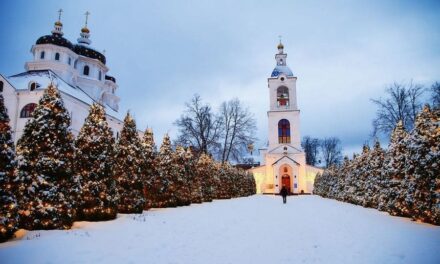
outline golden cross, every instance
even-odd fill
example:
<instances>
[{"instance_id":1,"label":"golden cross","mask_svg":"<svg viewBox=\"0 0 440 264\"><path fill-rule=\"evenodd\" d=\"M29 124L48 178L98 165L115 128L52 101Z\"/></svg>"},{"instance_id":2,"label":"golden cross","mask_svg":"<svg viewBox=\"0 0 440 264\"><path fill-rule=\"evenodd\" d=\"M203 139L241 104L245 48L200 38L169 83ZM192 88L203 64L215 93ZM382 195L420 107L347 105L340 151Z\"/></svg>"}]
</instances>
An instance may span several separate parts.
<instances>
[{"instance_id":1,"label":"golden cross","mask_svg":"<svg viewBox=\"0 0 440 264\"><path fill-rule=\"evenodd\" d=\"M61 17L61 15L63 11L64 10L60 9L58 10L59 16L58 21L60 21Z\"/></svg>"},{"instance_id":2,"label":"golden cross","mask_svg":"<svg viewBox=\"0 0 440 264\"><path fill-rule=\"evenodd\" d=\"M88 19L89 14L90 16L90 12L86 11L85 16L86 16L85 27L87 27Z\"/></svg>"}]
</instances>

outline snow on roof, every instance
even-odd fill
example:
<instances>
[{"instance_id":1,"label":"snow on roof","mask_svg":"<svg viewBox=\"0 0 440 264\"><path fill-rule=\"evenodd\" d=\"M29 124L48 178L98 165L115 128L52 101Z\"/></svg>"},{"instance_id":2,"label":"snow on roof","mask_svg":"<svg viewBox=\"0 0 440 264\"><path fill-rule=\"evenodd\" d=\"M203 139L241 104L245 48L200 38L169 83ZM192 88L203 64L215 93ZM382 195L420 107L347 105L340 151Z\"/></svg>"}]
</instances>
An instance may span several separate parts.
<instances>
[{"instance_id":1,"label":"snow on roof","mask_svg":"<svg viewBox=\"0 0 440 264\"><path fill-rule=\"evenodd\" d=\"M33 71L29 71L14 75L7 78L9 82L13 85L16 90L28 90L29 84L31 82L35 82L39 85L36 89L45 89L50 83L53 80L54 83L62 93L66 94L75 98L89 105L93 104L96 101L84 92L80 87L76 87L71 85L66 82L54 72L50 70L37 70ZM123 116L119 113L107 106L105 106L106 111L107 115L115 118L122 122Z\"/></svg>"}]
</instances>

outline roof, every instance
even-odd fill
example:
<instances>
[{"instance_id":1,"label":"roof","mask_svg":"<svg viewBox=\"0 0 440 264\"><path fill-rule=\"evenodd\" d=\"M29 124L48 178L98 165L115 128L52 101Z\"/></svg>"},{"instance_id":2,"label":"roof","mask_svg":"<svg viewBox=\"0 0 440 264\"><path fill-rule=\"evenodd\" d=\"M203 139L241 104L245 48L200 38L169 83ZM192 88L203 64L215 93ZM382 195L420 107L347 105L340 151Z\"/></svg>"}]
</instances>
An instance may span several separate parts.
<instances>
[{"instance_id":1,"label":"roof","mask_svg":"<svg viewBox=\"0 0 440 264\"><path fill-rule=\"evenodd\" d=\"M281 160L285 158L289 159L290 160L296 164L299 165L301 164L291 158L287 156L284 156L282 157L276 161L271 165L273 165L277 163Z\"/></svg>"},{"instance_id":2,"label":"roof","mask_svg":"<svg viewBox=\"0 0 440 264\"><path fill-rule=\"evenodd\" d=\"M36 42L36 44L53 44L59 46L65 47L70 49L73 50L73 45L70 41L65 38L60 34L53 33L53 34L40 37Z\"/></svg>"},{"instance_id":3,"label":"roof","mask_svg":"<svg viewBox=\"0 0 440 264\"><path fill-rule=\"evenodd\" d=\"M81 44L77 44L73 46L73 51L79 55L80 55L94 59L96 59L100 61L104 64L106 64L106 58L103 54L96 50L86 45Z\"/></svg>"},{"instance_id":4,"label":"roof","mask_svg":"<svg viewBox=\"0 0 440 264\"><path fill-rule=\"evenodd\" d=\"M291 70L288 66L285 66L277 65L272 72L271 77L276 77L280 75L281 74L286 74L284 75L292 77L294 76Z\"/></svg>"},{"instance_id":5,"label":"roof","mask_svg":"<svg viewBox=\"0 0 440 264\"><path fill-rule=\"evenodd\" d=\"M62 94L66 94L75 98L83 102L88 105L92 105L96 101L84 92L80 87L71 85L66 82L54 72L50 70L36 70L32 71L29 71L14 75L7 78L13 87L17 90L27 90L30 82L34 81L41 85L36 89L45 89L52 81L56 84L58 89ZM106 112L106 114L121 121L123 120L123 116L119 113L109 107L104 105Z\"/></svg>"}]
</instances>

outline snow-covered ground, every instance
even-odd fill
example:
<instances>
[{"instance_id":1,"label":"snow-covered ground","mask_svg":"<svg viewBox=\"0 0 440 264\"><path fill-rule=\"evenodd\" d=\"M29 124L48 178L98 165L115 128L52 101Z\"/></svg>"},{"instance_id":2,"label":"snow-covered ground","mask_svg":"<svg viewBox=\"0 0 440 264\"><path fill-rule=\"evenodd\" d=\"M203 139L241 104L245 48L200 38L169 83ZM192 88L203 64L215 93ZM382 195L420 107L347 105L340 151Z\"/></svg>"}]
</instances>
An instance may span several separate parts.
<instances>
[{"instance_id":1,"label":"snow-covered ground","mask_svg":"<svg viewBox=\"0 0 440 264\"><path fill-rule=\"evenodd\" d=\"M363 263L440 263L440 227L414 222L404 218L392 217L385 213L315 196L289 197L286 205L282 204L280 197L268 196L253 196L231 200L224 200L186 207L146 211L141 215L119 215L117 220L105 222L76 222L73 230L61 231L19 231L19 238L0 245L0 263L178 263Z\"/></svg>"}]
</instances>

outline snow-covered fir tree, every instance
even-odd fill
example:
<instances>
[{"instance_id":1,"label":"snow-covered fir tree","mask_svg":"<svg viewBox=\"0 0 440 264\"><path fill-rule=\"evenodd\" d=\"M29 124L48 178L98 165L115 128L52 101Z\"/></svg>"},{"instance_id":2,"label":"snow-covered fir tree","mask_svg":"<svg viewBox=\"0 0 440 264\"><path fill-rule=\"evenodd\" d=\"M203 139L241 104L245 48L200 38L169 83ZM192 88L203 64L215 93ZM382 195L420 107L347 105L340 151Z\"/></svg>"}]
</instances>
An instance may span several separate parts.
<instances>
[{"instance_id":1,"label":"snow-covered fir tree","mask_svg":"<svg viewBox=\"0 0 440 264\"><path fill-rule=\"evenodd\" d=\"M405 169L406 163L405 159L406 155L405 154L407 150L406 146L406 142L408 134L405 130L402 121L399 121L394 129L392 133L388 149L386 153L384 164L384 180L383 185L380 191L380 196L378 208L380 210L385 210L392 215L396 215L409 216L409 211L406 205L407 188L404 184L405 176Z\"/></svg>"},{"instance_id":2,"label":"snow-covered fir tree","mask_svg":"<svg viewBox=\"0 0 440 264\"><path fill-rule=\"evenodd\" d=\"M180 206L189 205L191 202L191 178L189 174L188 167L185 165L189 162L187 159L186 154L186 150L181 146L177 146L175 151L173 155L174 163L176 167L177 173L176 171L176 176L174 184L176 185L176 192L177 204Z\"/></svg>"},{"instance_id":3,"label":"snow-covered fir tree","mask_svg":"<svg viewBox=\"0 0 440 264\"><path fill-rule=\"evenodd\" d=\"M203 200L205 202L210 202L213 200L214 188L214 177L212 172L214 171L214 165L212 160L207 154L203 153L204 154L201 154L196 165L196 169L198 176L198 177L201 181L202 188Z\"/></svg>"},{"instance_id":4,"label":"snow-covered fir tree","mask_svg":"<svg viewBox=\"0 0 440 264\"><path fill-rule=\"evenodd\" d=\"M118 141L116 145L115 156L114 173L116 181L118 197L119 197L118 212L123 213L142 213L145 204L142 169L143 153L135 121L128 112L124 120L124 124Z\"/></svg>"},{"instance_id":5,"label":"snow-covered fir tree","mask_svg":"<svg viewBox=\"0 0 440 264\"><path fill-rule=\"evenodd\" d=\"M174 163L173 156L173 152L168 134L165 134L160 149L158 156L158 170L159 174L158 181L159 191L158 195L159 201L156 207L172 207L177 206L177 190L176 179L178 172L177 167Z\"/></svg>"},{"instance_id":6,"label":"snow-covered fir tree","mask_svg":"<svg viewBox=\"0 0 440 264\"><path fill-rule=\"evenodd\" d=\"M196 165L197 161L192 152L191 148L187 148L185 156L186 163L185 164L185 168L188 179L189 177L190 191L190 195L191 203L202 203L203 201L202 179L199 176L196 169Z\"/></svg>"},{"instance_id":7,"label":"snow-covered fir tree","mask_svg":"<svg viewBox=\"0 0 440 264\"><path fill-rule=\"evenodd\" d=\"M366 176L364 182L363 190L364 188L362 203L363 207L370 207L377 208L380 194L380 189L383 184L383 165L385 153L381 147L379 141L375 141L373 149L369 152L366 163L364 166L364 172Z\"/></svg>"},{"instance_id":8,"label":"snow-covered fir tree","mask_svg":"<svg viewBox=\"0 0 440 264\"><path fill-rule=\"evenodd\" d=\"M28 229L62 229L70 228L76 215L77 197L80 191L77 179L73 175L73 165L74 145L73 136L69 129L70 117L64 106L63 101L56 86L51 83L45 91L33 113L33 118L29 120L24 129L22 137L18 140L17 147L18 172L16 179L16 195L19 202L19 212L22 227Z\"/></svg>"},{"instance_id":9,"label":"snow-covered fir tree","mask_svg":"<svg viewBox=\"0 0 440 264\"><path fill-rule=\"evenodd\" d=\"M407 162L406 171L406 179L408 182L408 192L407 199L412 206L411 211L411 215L414 219L437 224L440 224L439 199L438 201L439 190L434 188L438 185L440 174L440 127L439 129L440 120L439 116L426 105L423 109L417 116L414 129L410 134L407 141L407 146L408 150L405 158Z\"/></svg>"},{"instance_id":10,"label":"snow-covered fir tree","mask_svg":"<svg viewBox=\"0 0 440 264\"><path fill-rule=\"evenodd\" d=\"M90 108L89 114L84 123L75 142L76 147L75 158L75 170L81 178L82 188L82 195L79 205L78 218L83 220L96 221L112 219L116 218L117 212L117 204L116 185L113 174L114 151L115 143L111 129L107 123L104 108L95 102Z\"/></svg>"},{"instance_id":11,"label":"snow-covered fir tree","mask_svg":"<svg viewBox=\"0 0 440 264\"><path fill-rule=\"evenodd\" d=\"M232 173L232 169L229 163L218 163L217 166L218 175L220 183L218 187L217 194L217 199L229 199L232 197L234 186L233 176Z\"/></svg>"},{"instance_id":12,"label":"snow-covered fir tree","mask_svg":"<svg viewBox=\"0 0 440 264\"><path fill-rule=\"evenodd\" d=\"M18 227L18 211L17 202L12 187L12 183L15 165L16 165L15 158L15 151L14 144L12 137L11 129L9 125L10 120L4 102L3 94L0 94L0 242L6 241L7 239L11 238Z\"/></svg>"},{"instance_id":13,"label":"snow-covered fir tree","mask_svg":"<svg viewBox=\"0 0 440 264\"><path fill-rule=\"evenodd\" d=\"M158 179L157 160L157 148L154 141L154 135L152 129L148 128L145 132L141 142L142 146L143 155L142 166L142 171L144 182L145 210L156 206L156 201L158 197L160 186Z\"/></svg>"}]
</instances>

